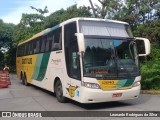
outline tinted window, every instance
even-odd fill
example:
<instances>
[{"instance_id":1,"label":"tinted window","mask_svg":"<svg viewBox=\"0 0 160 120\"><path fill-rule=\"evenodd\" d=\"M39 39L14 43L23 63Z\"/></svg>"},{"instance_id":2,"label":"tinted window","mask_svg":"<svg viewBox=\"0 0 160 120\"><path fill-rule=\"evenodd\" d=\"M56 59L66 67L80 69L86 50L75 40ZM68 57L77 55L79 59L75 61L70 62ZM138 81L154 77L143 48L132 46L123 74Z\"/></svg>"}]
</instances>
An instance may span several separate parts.
<instances>
[{"instance_id":1,"label":"tinted window","mask_svg":"<svg viewBox=\"0 0 160 120\"><path fill-rule=\"evenodd\" d=\"M45 52L46 40L45 42L46 38L47 37L43 37L42 42L41 48L41 52Z\"/></svg>"},{"instance_id":2,"label":"tinted window","mask_svg":"<svg viewBox=\"0 0 160 120\"><path fill-rule=\"evenodd\" d=\"M61 50L62 48L62 28L57 28L59 29L56 29L52 31L48 34L44 36L39 37L28 42L22 45L18 46L17 51L17 56L20 57L18 56L23 56L28 55L41 53L45 52L49 52L53 50Z\"/></svg>"},{"instance_id":3,"label":"tinted window","mask_svg":"<svg viewBox=\"0 0 160 120\"><path fill-rule=\"evenodd\" d=\"M39 53L40 51L40 39L38 38L36 42L36 53Z\"/></svg>"},{"instance_id":4,"label":"tinted window","mask_svg":"<svg viewBox=\"0 0 160 120\"><path fill-rule=\"evenodd\" d=\"M49 33L47 36L46 45L46 52L51 51L52 44L53 38L53 34Z\"/></svg>"},{"instance_id":5,"label":"tinted window","mask_svg":"<svg viewBox=\"0 0 160 120\"><path fill-rule=\"evenodd\" d=\"M25 47L24 55L28 55L28 42L27 44L26 42Z\"/></svg>"},{"instance_id":6,"label":"tinted window","mask_svg":"<svg viewBox=\"0 0 160 120\"><path fill-rule=\"evenodd\" d=\"M29 42L29 54L30 54L34 53L32 51L32 42Z\"/></svg>"},{"instance_id":7,"label":"tinted window","mask_svg":"<svg viewBox=\"0 0 160 120\"><path fill-rule=\"evenodd\" d=\"M81 76L80 73L80 66L79 57L77 53L78 53L78 49L77 38L75 35L76 32L77 34L76 22L75 22L65 25L64 30L64 34L65 48L65 52L66 64L68 76L71 76L69 77L74 78L79 80L81 79L80 76Z\"/></svg>"},{"instance_id":8,"label":"tinted window","mask_svg":"<svg viewBox=\"0 0 160 120\"><path fill-rule=\"evenodd\" d=\"M53 42L52 40L52 47L51 45L52 50L61 50L62 48L62 39L61 35L62 37L61 30L62 32L61 28L54 30L52 33L53 36L52 37Z\"/></svg>"}]
</instances>

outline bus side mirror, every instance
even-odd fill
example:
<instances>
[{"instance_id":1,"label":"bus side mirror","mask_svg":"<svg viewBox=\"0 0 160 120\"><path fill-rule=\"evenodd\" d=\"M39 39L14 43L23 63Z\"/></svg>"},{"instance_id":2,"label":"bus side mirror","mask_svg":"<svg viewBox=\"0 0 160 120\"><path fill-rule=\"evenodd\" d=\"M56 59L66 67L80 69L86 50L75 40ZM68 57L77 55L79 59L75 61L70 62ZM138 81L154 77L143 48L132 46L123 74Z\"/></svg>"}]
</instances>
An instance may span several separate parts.
<instances>
[{"instance_id":1,"label":"bus side mirror","mask_svg":"<svg viewBox=\"0 0 160 120\"><path fill-rule=\"evenodd\" d=\"M79 52L84 52L85 50L84 36L83 33L77 33L75 34L77 37L78 44L79 50Z\"/></svg>"},{"instance_id":2,"label":"bus side mirror","mask_svg":"<svg viewBox=\"0 0 160 120\"><path fill-rule=\"evenodd\" d=\"M148 39L144 38L137 37L136 36L135 41L137 45L138 52L138 56L146 56L150 54L150 41Z\"/></svg>"}]
</instances>

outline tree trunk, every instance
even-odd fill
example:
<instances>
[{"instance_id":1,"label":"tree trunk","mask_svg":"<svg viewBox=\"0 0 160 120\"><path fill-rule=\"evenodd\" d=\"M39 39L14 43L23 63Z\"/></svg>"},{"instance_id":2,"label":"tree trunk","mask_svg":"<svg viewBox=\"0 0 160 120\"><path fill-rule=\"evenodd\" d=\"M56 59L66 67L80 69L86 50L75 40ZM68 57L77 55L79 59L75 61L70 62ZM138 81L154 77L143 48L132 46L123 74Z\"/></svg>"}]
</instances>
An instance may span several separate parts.
<instances>
[{"instance_id":1,"label":"tree trunk","mask_svg":"<svg viewBox=\"0 0 160 120\"><path fill-rule=\"evenodd\" d=\"M97 16L95 12L95 9L91 0L89 0L91 7L92 8L94 17L98 17Z\"/></svg>"}]
</instances>

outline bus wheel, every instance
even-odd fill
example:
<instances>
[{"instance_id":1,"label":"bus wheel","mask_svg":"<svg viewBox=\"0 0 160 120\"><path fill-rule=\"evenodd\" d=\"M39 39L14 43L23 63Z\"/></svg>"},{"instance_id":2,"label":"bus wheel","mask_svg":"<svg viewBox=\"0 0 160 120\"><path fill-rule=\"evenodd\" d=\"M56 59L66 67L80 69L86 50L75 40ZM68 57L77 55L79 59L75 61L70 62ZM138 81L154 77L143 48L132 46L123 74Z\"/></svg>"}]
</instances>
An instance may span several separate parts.
<instances>
[{"instance_id":1,"label":"bus wheel","mask_svg":"<svg viewBox=\"0 0 160 120\"><path fill-rule=\"evenodd\" d=\"M66 102L66 98L63 96L63 90L62 85L60 81L61 80L58 80L55 85L55 93L58 101L62 103L65 103Z\"/></svg>"},{"instance_id":2,"label":"bus wheel","mask_svg":"<svg viewBox=\"0 0 160 120\"><path fill-rule=\"evenodd\" d=\"M23 86L24 84L25 86L24 78L22 74L21 78Z\"/></svg>"},{"instance_id":3,"label":"bus wheel","mask_svg":"<svg viewBox=\"0 0 160 120\"><path fill-rule=\"evenodd\" d=\"M24 75L23 79L25 87L26 86L28 86L29 85L27 81L26 75Z\"/></svg>"}]
</instances>

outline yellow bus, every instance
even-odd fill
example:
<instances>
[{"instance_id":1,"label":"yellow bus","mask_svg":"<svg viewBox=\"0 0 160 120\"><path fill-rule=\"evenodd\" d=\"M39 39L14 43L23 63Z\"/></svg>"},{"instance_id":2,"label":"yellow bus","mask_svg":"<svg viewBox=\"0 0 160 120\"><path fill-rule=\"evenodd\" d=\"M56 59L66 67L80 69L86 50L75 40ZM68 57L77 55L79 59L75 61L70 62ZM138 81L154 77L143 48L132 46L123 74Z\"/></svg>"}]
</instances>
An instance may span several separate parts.
<instances>
[{"instance_id":1,"label":"yellow bus","mask_svg":"<svg viewBox=\"0 0 160 120\"><path fill-rule=\"evenodd\" d=\"M93 103L110 101L114 101L137 98L139 96L141 85L140 83L141 79L139 64L139 56L147 56L150 52L150 43L148 39L144 38L134 38L132 34L128 23L120 21L110 20L105 19L87 18L72 18L54 27L45 30L35 35L29 39L25 41L18 44L17 51L16 63L17 71L17 75L24 85L32 84L47 90L55 93L57 98L59 102L65 102L67 98L77 101L81 103Z\"/></svg>"}]
</instances>

